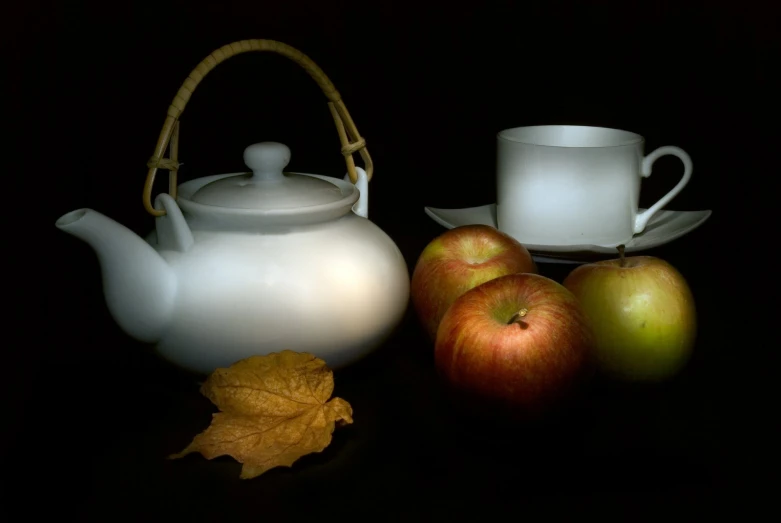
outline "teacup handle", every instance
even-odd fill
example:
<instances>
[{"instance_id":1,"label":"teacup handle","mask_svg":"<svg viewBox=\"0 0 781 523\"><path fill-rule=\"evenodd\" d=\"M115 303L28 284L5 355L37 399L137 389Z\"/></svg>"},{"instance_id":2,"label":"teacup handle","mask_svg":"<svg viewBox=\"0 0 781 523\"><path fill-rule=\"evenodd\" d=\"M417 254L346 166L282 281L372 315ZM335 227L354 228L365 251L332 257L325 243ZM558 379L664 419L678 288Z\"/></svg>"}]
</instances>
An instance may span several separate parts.
<instances>
[{"instance_id":1,"label":"teacup handle","mask_svg":"<svg viewBox=\"0 0 781 523\"><path fill-rule=\"evenodd\" d=\"M636 216L634 226L634 233L636 234L644 231L647 224L651 217L674 198L684 187L689 181L691 177L693 166L690 156L681 148L673 146L663 146L656 149L642 159L641 174L645 179L650 176L654 162L659 158L666 155L672 155L677 157L683 162L684 168L683 176L676 186L649 208Z\"/></svg>"}]
</instances>

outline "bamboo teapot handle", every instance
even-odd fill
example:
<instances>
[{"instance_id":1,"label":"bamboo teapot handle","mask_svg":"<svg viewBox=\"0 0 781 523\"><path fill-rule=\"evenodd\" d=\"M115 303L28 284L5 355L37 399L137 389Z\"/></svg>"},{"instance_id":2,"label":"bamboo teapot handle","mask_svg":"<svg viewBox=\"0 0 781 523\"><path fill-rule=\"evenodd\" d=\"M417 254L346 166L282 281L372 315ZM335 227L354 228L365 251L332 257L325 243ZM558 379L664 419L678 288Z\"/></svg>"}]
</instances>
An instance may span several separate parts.
<instances>
[{"instance_id":1,"label":"bamboo teapot handle","mask_svg":"<svg viewBox=\"0 0 781 523\"><path fill-rule=\"evenodd\" d=\"M328 106L335 123L341 144L341 152L344 156L350 180L355 184L358 179L353 153L359 152L364 162L368 180L373 176L373 163L366 146L366 141L360 135L336 88L324 72L307 56L289 45L273 40L254 39L238 41L224 46L214 51L197 65L191 72L178 91L170 106L153 155L147 163L149 169L144 187L143 200L145 210L154 216L164 216L165 210L155 208L152 202L152 190L157 170L164 169L169 171L169 194L175 199L177 186L179 131L179 119L194 90L207 74L222 62L236 55L252 51L266 51L278 53L292 60L302 67L319 86L328 99ZM169 148L169 158L164 157L165 150Z\"/></svg>"}]
</instances>

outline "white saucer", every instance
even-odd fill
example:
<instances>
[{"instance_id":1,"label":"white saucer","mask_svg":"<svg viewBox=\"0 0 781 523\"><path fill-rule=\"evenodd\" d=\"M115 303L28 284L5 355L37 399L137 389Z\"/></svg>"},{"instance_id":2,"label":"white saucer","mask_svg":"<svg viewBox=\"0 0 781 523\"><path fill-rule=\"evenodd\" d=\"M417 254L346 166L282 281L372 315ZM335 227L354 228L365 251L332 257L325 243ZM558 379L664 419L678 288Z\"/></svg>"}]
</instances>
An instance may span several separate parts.
<instances>
[{"instance_id":1,"label":"white saucer","mask_svg":"<svg viewBox=\"0 0 781 523\"><path fill-rule=\"evenodd\" d=\"M649 221L644 231L634 236L625 246L625 253L642 251L666 244L692 231L704 223L712 215L712 210L694 211L659 210ZM590 260L607 256L617 256L617 248L594 245L540 245L523 243L533 255L536 261L546 263L583 263ZM435 221L447 229L465 225L480 224L497 227L496 204L490 204L481 206L461 209L444 209L425 207L425 212Z\"/></svg>"}]
</instances>

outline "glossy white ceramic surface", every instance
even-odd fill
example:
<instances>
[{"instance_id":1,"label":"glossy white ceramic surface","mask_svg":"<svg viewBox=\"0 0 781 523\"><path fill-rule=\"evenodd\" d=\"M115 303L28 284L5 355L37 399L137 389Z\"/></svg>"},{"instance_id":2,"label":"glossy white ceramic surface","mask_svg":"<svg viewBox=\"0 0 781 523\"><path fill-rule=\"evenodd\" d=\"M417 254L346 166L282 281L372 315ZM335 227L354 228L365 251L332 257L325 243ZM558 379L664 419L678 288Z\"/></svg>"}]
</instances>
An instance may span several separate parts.
<instances>
[{"instance_id":1,"label":"glossy white ceramic surface","mask_svg":"<svg viewBox=\"0 0 781 523\"><path fill-rule=\"evenodd\" d=\"M197 203L227 208L262 209L271 211L275 209L294 209L329 204L341 200L344 196L343 191L336 185L327 180L295 173L284 173L283 169L287 166L291 156L289 148L283 144L276 142L263 142L247 147L244 152L244 163L253 171L220 178L203 185L187 198Z\"/></svg>"},{"instance_id":2,"label":"glossy white ceramic surface","mask_svg":"<svg viewBox=\"0 0 781 523\"><path fill-rule=\"evenodd\" d=\"M107 307L121 328L133 338L154 344L161 356L186 369L206 374L247 357L288 349L317 355L335 369L353 363L378 347L402 320L409 298L409 279L407 266L395 243L365 216L368 210L368 183L365 171L358 169L358 189L346 180L303 174L297 176L334 185L337 197L295 208L234 208L209 205L189 199L205 185L237 175L229 174L197 179L181 185L177 201L167 194L158 195L155 205L168 213L156 219L156 229L144 240L120 224L91 209L79 209L57 219L57 227L91 244L100 259ZM236 188L226 184L224 196Z\"/></svg>"},{"instance_id":3,"label":"glossy white ceramic surface","mask_svg":"<svg viewBox=\"0 0 781 523\"><path fill-rule=\"evenodd\" d=\"M663 210L653 215L643 232L630 239L625 245L625 252L630 253L646 250L666 244L694 230L705 222L713 214L711 210L693 211L681 211ZM440 225L449 229L460 226L474 224L481 224L497 227L497 209L495 204L459 209L445 209L429 207L424 208L425 213ZM612 255L617 252L615 248L596 245L585 244L569 246L527 243L521 242L534 254L572 260L577 260L579 254L587 256L598 254Z\"/></svg>"},{"instance_id":4,"label":"glossy white ceramic surface","mask_svg":"<svg viewBox=\"0 0 781 523\"><path fill-rule=\"evenodd\" d=\"M634 235L643 232L649 220L688 184L692 171L692 163L687 153L680 148L669 146L658 148L645 157L643 136L625 131L598 127L551 125L507 129L497 134L497 221L499 229L528 244L567 245L598 245L612 247L629 242ZM684 163L684 173L677 185L647 210L639 212L638 205L642 178L650 175L654 161L664 155L675 155Z\"/></svg>"}]
</instances>

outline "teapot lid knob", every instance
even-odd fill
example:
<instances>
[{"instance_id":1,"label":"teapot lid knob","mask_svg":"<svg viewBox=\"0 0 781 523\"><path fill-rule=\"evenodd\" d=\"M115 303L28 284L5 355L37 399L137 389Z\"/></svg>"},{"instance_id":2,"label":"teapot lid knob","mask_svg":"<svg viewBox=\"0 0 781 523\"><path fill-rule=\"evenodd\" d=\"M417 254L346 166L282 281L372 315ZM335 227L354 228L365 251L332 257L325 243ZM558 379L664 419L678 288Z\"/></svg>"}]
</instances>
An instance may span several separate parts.
<instances>
[{"instance_id":1,"label":"teapot lid knob","mask_svg":"<svg viewBox=\"0 0 781 523\"><path fill-rule=\"evenodd\" d=\"M252 170L252 175L246 172L228 175L204 184L194 192L191 198L196 203L218 207L240 209L258 209L266 211L280 211L292 213L297 209L327 204L335 204L345 199L346 194L342 188L319 176L283 172L291 158L290 148L281 143L268 141L253 144L246 148L243 155L245 164Z\"/></svg>"},{"instance_id":2,"label":"teapot lid knob","mask_svg":"<svg viewBox=\"0 0 781 523\"><path fill-rule=\"evenodd\" d=\"M258 180L264 180L279 179L283 178L283 170L289 163L291 156L290 149L282 143L268 141L254 144L247 147L244 151L243 157L245 163L253 172L253 179Z\"/></svg>"}]
</instances>

